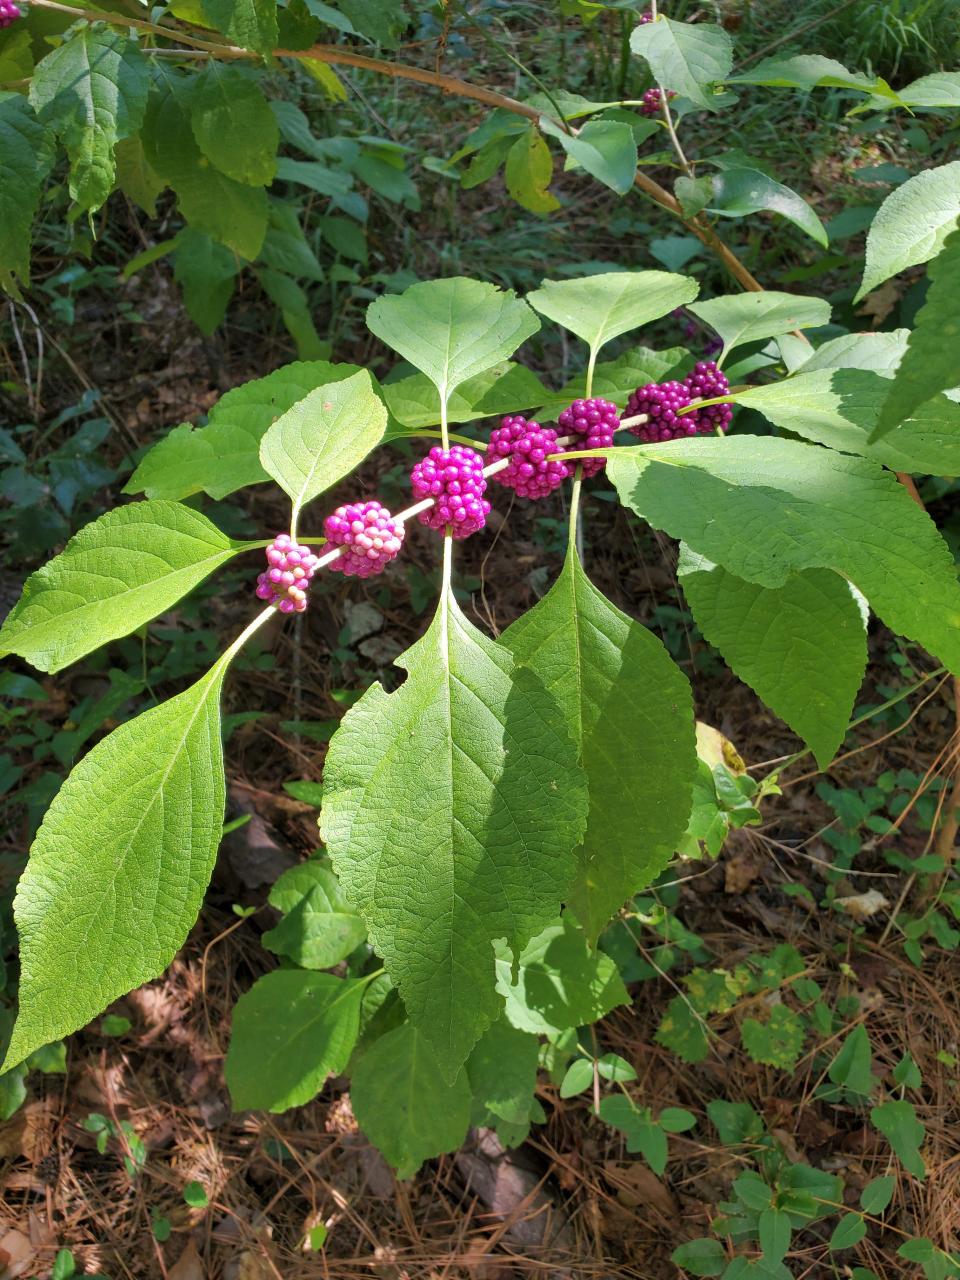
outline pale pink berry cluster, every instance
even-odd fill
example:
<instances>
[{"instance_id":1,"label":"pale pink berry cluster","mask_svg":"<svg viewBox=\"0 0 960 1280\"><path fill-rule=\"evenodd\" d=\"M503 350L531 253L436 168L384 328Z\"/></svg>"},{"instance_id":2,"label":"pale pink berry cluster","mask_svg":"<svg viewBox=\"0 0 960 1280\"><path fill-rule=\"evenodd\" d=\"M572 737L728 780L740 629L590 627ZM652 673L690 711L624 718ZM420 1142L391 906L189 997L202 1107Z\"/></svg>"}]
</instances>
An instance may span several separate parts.
<instances>
[{"instance_id":1,"label":"pale pink berry cluster","mask_svg":"<svg viewBox=\"0 0 960 1280\"><path fill-rule=\"evenodd\" d=\"M316 568L318 558L308 547L298 544L287 534L279 534L266 550L268 569L258 577L256 595L284 613L302 612L306 609L308 589Z\"/></svg>"},{"instance_id":2,"label":"pale pink berry cluster","mask_svg":"<svg viewBox=\"0 0 960 1280\"><path fill-rule=\"evenodd\" d=\"M331 546L340 546L345 549L329 564L332 571L363 578L379 574L400 553L405 533L403 524L393 519L389 510L376 500L341 506L325 520L324 531Z\"/></svg>"},{"instance_id":3,"label":"pale pink berry cluster","mask_svg":"<svg viewBox=\"0 0 960 1280\"><path fill-rule=\"evenodd\" d=\"M449 528L454 539L464 539L484 527L491 505L483 496L487 486L482 455L467 446L455 445L448 449L435 445L428 455L413 467L410 478L415 498L421 500L430 497L434 499L434 506L417 514L420 523L441 532Z\"/></svg>"},{"instance_id":4,"label":"pale pink berry cluster","mask_svg":"<svg viewBox=\"0 0 960 1280\"><path fill-rule=\"evenodd\" d=\"M662 113L663 95L659 87L655 86L647 90L642 96L640 112L644 117L657 117ZM672 90L667 90L667 101L671 100L677 96L676 92Z\"/></svg>"},{"instance_id":5,"label":"pale pink berry cluster","mask_svg":"<svg viewBox=\"0 0 960 1280\"><path fill-rule=\"evenodd\" d=\"M6 28L22 16L21 9L11 0L0 0L0 29Z\"/></svg>"},{"instance_id":6,"label":"pale pink berry cluster","mask_svg":"<svg viewBox=\"0 0 960 1280\"><path fill-rule=\"evenodd\" d=\"M500 484L514 490L519 497L533 499L545 497L559 487L572 472L570 464L557 460L549 460L548 455L563 452L562 447L558 446L558 432L520 415L511 415L503 418L499 427L491 432L487 454L491 460L510 458L510 465L492 477Z\"/></svg>"},{"instance_id":7,"label":"pale pink berry cluster","mask_svg":"<svg viewBox=\"0 0 960 1280\"><path fill-rule=\"evenodd\" d=\"M616 404L601 398L596 397L588 399L577 399L558 416L558 424L566 432L571 432L583 439L572 448L596 449L612 447L614 441L614 434L619 426L620 418ZM605 458L586 458L580 460L584 477L596 476L606 465Z\"/></svg>"},{"instance_id":8,"label":"pale pink berry cluster","mask_svg":"<svg viewBox=\"0 0 960 1280\"><path fill-rule=\"evenodd\" d=\"M727 394L730 390L727 378L713 361L701 361L683 382L671 381L659 384L651 383L637 389L629 399L625 417L647 415L648 422L629 428L643 443L657 443L704 434L712 434L719 428L724 431L732 419L732 408L728 405L688 408L697 401ZM685 413L680 413L680 409L690 409Z\"/></svg>"}]
</instances>

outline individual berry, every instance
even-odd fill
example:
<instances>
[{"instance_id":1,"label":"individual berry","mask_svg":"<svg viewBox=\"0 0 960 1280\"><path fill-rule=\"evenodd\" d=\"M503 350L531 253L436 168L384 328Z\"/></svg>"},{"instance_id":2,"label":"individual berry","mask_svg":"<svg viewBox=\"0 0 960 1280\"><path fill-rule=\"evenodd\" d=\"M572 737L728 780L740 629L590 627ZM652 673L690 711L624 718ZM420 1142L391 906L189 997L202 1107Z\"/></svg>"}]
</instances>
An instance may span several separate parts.
<instances>
[{"instance_id":1,"label":"individual berry","mask_svg":"<svg viewBox=\"0 0 960 1280\"><path fill-rule=\"evenodd\" d=\"M697 435L701 430L697 412L680 415L679 410L691 405L692 394L685 383L670 381L660 384L650 383L635 390L628 401L625 417L647 415L647 422L628 428L644 443L657 443Z\"/></svg>"},{"instance_id":2,"label":"individual berry","mask_svg":"<svg viewBox=\"0 0 960 1280\"><path fill-rule=\"evenodd\" d=\"M503 417L500 426L491 432L487 456L492 461L503 458L510 458L510 465L490 478L515 491L519 497L535 499L544 497L561 485L572 472L569 463L548 460L548 455L562 452L562 446L558 446L558 432L552 428L542 426L519 415Z\"/></svg>"},{"instance_id":3,"label":"individual berry","mask_svg":"<svg viewBox=\"0 0 960 1280\"><path fill-rule=\"evenodd\" d=\"M22 16L22 10L11 0L0 0L0 29L6 28Z\"/></svg>"},{"instance_id":4,"label":"individual berry","mask_svg":"<svg viewBox=\"0 0 960 1280\"><path fill-rule=\"evenodd\" d=\"M436 501L432 507L418 514L420 523L439 531L444 531L449 527L455 539L463 539L483 528L491 505L483 496L487 486L482 455L467 446L455 445L446 450L439 446L433 447L427 456L413 467L410 477L414 495L418 501L431 496Z\"/></svg>"},{"instance_id":5,"label":"individual berry","mask_svg":"<svg viewBox=\"0 0 960 1280\"><path fill-rule=\"evenodd\" d=\"M645 25L650 23L654 20L652 12L646 11L639 17L639 25Z\"/></svg>"},{"instance_id":6,"label":"individual berry","mask_svg":"<svg viewBox=\"0 0 960 1280\"><path fill-rule=\"evenodd\" d=\"M646 91L642 96L640 112L644 117L657 117L662 113L663 97L660 87L654 86ZM676 92L672 90L667 90L667 101L671 100L677 96Z\"/></svg>"},{"instance_id":7,"label":"individual berry","mask_svg":"<svg viewBox=\"0 0 960 1280\"><path fill-rule=\"evenodd\" d=\"M350 576L367 577L380 573L398 554L402 546L405 531L402 523L392 519L389 511L376 500L341 506L325 520L324 528L327 539L331 546L341 546L346 549L329 565L331 570Z\"/></svg>"},{"instance_id":8,"label":"individual berry","mask_svg":"<svg viewBox=\"0 0 960 1280\"><path fill-rule=\"evenodd\" d=\"M604 399L596 398L576 400L558 416L558 424L565 432L572 432L584 439L576 447L595 449L612 447L614 434L620 423L619 412L616 405ZM584 477L593 477L606 466L606 458L586 458L578 460L582 465Z\"/></svg>"},{"instance_id":9,"label":"individual berry","mask_svg":"<svg viewBox=\"0 0 960 1280\"><path fill-rule=\"evenodd\" d=\"M713 360L704 360L697 363L692 373L687 376L684 383L692 400L696 399L705 400L728 394L730 389L728 379ZM705 433L726 429L732 420L733 410L729 404L718 404L696 409L696 415L701 421L701 431Z\"/></svg>"},{"instance_id":10,"label":"individual berry","mask_svg":"<svg viewBox=\"0 0 960 1280\"><path fill-rule=\"evenodd\" d=\"M307 604L307 591L315 571L318 558L307 546L298 544L287 534L279 534L266 550L268 569L257 578L256 595L284 613L303 612Z\"/></svg>"}]
</instances>

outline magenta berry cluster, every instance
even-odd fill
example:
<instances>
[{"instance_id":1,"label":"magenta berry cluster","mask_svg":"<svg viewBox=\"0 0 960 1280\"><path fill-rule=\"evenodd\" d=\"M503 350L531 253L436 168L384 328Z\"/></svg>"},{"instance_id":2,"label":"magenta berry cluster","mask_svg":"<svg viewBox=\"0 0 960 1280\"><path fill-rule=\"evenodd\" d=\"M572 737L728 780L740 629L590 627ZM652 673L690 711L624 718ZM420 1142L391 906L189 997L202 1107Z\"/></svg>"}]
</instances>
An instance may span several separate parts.
<instances>
[{"instance_id":1,"label":"magenta berry cluster","mask_svg":"<svg viewBox=\"0 0 960 1280\"><path fill-rule=\"evenodd\" d=\"M577 399L558 416L558 424L566 432L571 432L582 438L573 448L597 449L611 447L614 441L614 434L620 423L619 411L614 403L601 398ZM606 461L603 457L581 459L584 477L592 477L605 467Z\"/></svg>"},{"instance_id":2,"label":"magenta berry cluster","mask_svg":"<svg viewBox=\"0 0 960 1280\"><path fill-rule=\"evenodd\" d=\"M449 527L454 539L463 539L483 528L491 505L483 496L488 483L483 474L484 464L482 456L473 449L458 444L447 449L435 445L428 455L413 467L410 477L415 499L420 500L430 497L435 500L432 507L417 514L421 523L435 530L444 531Z\"/></svg>"},{"instance_id":3,"label":"magenta berry cluster","mask_svg":"<svg viewBox=\"0 0 960 1280\"><path fill-rule=\"evenodd\" d=\"M655 86L646 91L642 96L640 112L644 117L657 117L662 113L663 95L659 87ZM676 92L668 89L666 95L668 101L676 97Z\"/></svg>"},{"instance_id":4,"label":"magenta berry cluster","mask_svg":"<svg viewBox=\"0 0 960 1280\"><path fill-rule=\"evenodd\" d=\"M645 25L650 23L654 20L652 12L646 11L640 15L639 22L640 25Z\"/></svg>"},{"instance_id":5,"label":"magenta berry cluster","mask_svg":"<svg viewBox=\"0 0 960 1280\"><path fill-rule=\"evenodd\" d=\"M571 473L570 465L562 461L549 459L548 455L560 453L564 450L558 444L558 433L555 429L542 426L519 415L503 417L500 426L491 432L487 455L491 461L510 458L510 465L490 478L511 489L521 498L538 499L546 496L560 486Z\"/></svg>"},{"instance_id":6,"label":"magenta berry cluster","mask_svg":"<svg viewBox=\"0 0 960 1280\"><path fill-rule=\"evenodd\" d=\"M6 28L22 16L21 9L11 0L0 0L0 29Z\"/></svg>"},{"instance_id":7,"label":"magenta berry cluster","mask_svg":"<svg viewBox=\"0 0 960 1280\"><path fill-rule=\"evenodd\" d=\"M343 551L329 566L332 571L363 578L379 574L400 553L405 531L402 523L393 519L390 512L376 500L341 506L325 520L324 531L330 545L344 547Z\"/></svg>"},{"instance_id":8,"label":"magenta berry cluster","mask_svg":"<svg viewBox=\"0 0 960 1280\"><path fill-rule=\"evenodd\" d=\"M628 402L625 417L647 415L647 422L629 428L643 443L656 443L703 434L712 434L717 428L725 429L733 418L730 405L717 405L698 408L683 414L679 412L697 401L727 394L729 387L727 378L713 361L700 361L683 382L649 383L633 392Z\"/></svg>"},{"instance_id":9,"label":"magenta berry cluster","mask_svg":"<svg viewBox=\"0 0 960 1280\"><path fill-rule=\"evenodd\" d=\"M302 612L306 609L308 589L316 568L318 558L308 547L298 544L287 534L279 534L266 550L268 569L258 577L256 595L284 613Z\"/></svg>"}]
</instances>

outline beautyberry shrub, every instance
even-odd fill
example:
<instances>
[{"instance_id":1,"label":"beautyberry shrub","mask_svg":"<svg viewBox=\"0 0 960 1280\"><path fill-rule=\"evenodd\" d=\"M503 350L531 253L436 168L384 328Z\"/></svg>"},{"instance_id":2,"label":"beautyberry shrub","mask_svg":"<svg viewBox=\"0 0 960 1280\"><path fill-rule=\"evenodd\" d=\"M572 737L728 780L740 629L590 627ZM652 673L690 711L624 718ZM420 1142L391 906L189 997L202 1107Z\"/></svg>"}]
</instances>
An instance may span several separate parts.
<instances>
[{"instance_id":1,"label":"beautyberry shrub","mask_svg":"<svg viewBox=\"0 0 960 1280\"><path fill-rule=\"evenodd\" d=\"M331 570L350 576L367 577L380 573L400 553L405 531L402 523L392 519L390 511L375 499L366 502L341 506L325 520L324 530L331 547L340 546L346 548L329 566Z\"/></svg>"},{"instance_id":2,"label":"beautyberry shrub","mask_svg":"<svg viewBox=\"0 0 960 1280\"><path fill-rule=\"evenodd\" d=\"M455 445L447 450L435 445L428 455L413 467L410 478L415 498L421 500L430 497L435 499L434 506L418 514L419 522L441 532L450 527L454 539L463 539L483 528L491 505L483 496L488 483L483 474L484 465L482 455L466 446Z\"/></svg>"},{"instance_id":3,"label":"beautyberry shrub","mask_svg":"<svg viewBox=\"0 0 960 1280\"><path fill-rule=\"evenodd\" d=\"M512 489L521 497L535 499L544 497L561 485L571 473L570 465L561 461L548 461L548 455L562 452L562 446L558 446L558 433L555 429L542 426L519 415L503 417L500 426L492 431L489 442L488 455L490 461L509 457L510 465L490 478L500 484Z\"/></svg>"},{"instance_id":4,"label":"beautyberry shrub","mask_svg":"<svg viewBox=\"0 0 960 1280\"><path fill-rule=\"evenodd\" d=\"M307 591L315 571L318 557L306 546L298 544L287 534L280 534L266 550L268 569L258 577L256 595L284 613L303 612L307 604Z\"/></svg>"},{"instance_id":5,"label":"beautyberry shrub","mask_svg":"<svg viewBox=\"0 0 960 1280\"><path fill-rule=\"evenodd\" d=\"M596 398L576 400L558 416L558 425L566 432L571 432L583 439L574 447L581 448L610 448L614 441L614 434L620 423L619 412L616 405L604 399ZM579 459L582 464L584 477L593 477L606 466L606 459L600 458Z\"/></svg>"}]
</instances>

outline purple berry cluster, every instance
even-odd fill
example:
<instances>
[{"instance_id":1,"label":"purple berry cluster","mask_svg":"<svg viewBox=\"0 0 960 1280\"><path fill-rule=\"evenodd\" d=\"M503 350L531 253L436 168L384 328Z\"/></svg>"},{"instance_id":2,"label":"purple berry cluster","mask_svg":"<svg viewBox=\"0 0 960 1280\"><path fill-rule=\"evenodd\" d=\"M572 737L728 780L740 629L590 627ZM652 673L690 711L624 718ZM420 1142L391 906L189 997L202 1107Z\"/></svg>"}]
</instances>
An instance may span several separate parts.
<instances>
[{"instance_id":1,"label":"purple berry cluster","mask_svg":"<svg viewBox=\"0 0 960 1280\"><path fill-rule=\"evenodd\" d=\"M433 529L443 531L449 527L455 539L463 539L483 528L491 505L483 496L488 483L483 474L484 465L482 456L475 450L455 444L449 450L435 445L428 455L413 467L410 477L414 495L418 501L431 496L435 501L432 507L418 514L419 522Z\"/></svg>"},{"instance_id":2,"label":"purple berry cluster","mask_svg":"<svg viewBox=\"0 0 960 1280\"><path fill-rule=\"evenodd\" d=\"M659 87L653 86L642 95L640 113L646 117L657 117L662 113L663 96ZM666 95L668 101L676 97L676 92L668 89Z\"/></svg>"},{"instance_id":3,"label":"purple berry cluster","mask_svg":"<svg viewBox=\"0 0 960 1280\"><path fill-rule=\"evenodd\" d=\"M279 534L266 550L268 569L258 577L256 595L284 613L302 612L306 609L308 588L315 571L318 558L308 547L297 544L288 534Z\"/></svg>"},{"instance_id":4,"label":"purple berry cluster","mask_svg":"<svg viewBox=\"0 0 960 1280\"><path fill-rule=\"evenodd\" d=\"M656 443L703 434L713 434L717 428L725 429L733 418L730 405L716 405L698 408L681 415L678 410L685 409L696 401L727 394L729 390L728 380L713 361L701 361L683 382L651 383L637 389L629 399L625 417L646 415L649 421L628 429L644 443Z\"/></svg>"},{"instance_id":5,"label":"purple berry cluster","mask_svg":"<svg viewBox=\"0 0 960 1280\"><path fill-rule=\"evenodd\" d=\"M617 406L608 400L596 398L576 400L558 416L558 423L561 428L584 438L573 447L589 449L610 448L614 441L614 434L619 426L620 418ZM584 477L588 478L596 475L606 466L606 460L602 458L581 459Z\"/></svg>"},{"instance_id":6,"label":"purple berry cluster","mask_svg":"<svg viewBox=\"0 0 960 1280\"><path fill-rule=\"evenodd\" d=\"M6 28L22 16L20 8L10 0L0 0L0 29Z\"/></svg>"},{"instance_id":7,"label":"purple berry cluster","mask_svg":"<svg viewBox=\"0 0 960 1280\"><path fill-rule=\"evenodd\" d=\"M514 490L519 497L533 499L545 497L562 484L571 473L570 465L559 460L549 461L548 455L563 452L562 446L558 446L558 433L555 429L542 426L519 415L503 417L500 426L492 431L489 442L488 455L491 461L508 457L511 464L491 478L503 485Z\"/></svg>"},{"instance_id":8,"label":"purple berry cluster","mask_svg":"<svg viewBox=\"0 0 960 1280\"><path fill-rule=\"evenodd\" d=\"M328 566L332 571L364 578L378 574L398 555L402 547L405 530L403 524L391 518L391 513L377 500L341 506L326 518L324 528L327 539L331 546L340 546L346 549Z\"/></svg>"},{"instance_id":9,"label":"purple berry cluster","mask_svg":"<svg viewBox=\"0 0 960 1280\"><path fill-rule=\"evenodd\" d=\"M646 11L639 17L639 25L645 25L650 23L654 20L652 12Z\"/></svg>"}]
</instances>

